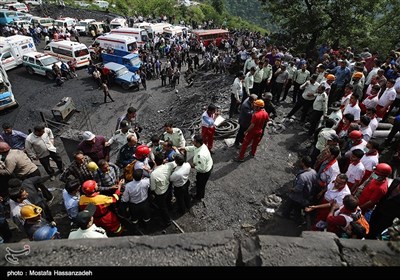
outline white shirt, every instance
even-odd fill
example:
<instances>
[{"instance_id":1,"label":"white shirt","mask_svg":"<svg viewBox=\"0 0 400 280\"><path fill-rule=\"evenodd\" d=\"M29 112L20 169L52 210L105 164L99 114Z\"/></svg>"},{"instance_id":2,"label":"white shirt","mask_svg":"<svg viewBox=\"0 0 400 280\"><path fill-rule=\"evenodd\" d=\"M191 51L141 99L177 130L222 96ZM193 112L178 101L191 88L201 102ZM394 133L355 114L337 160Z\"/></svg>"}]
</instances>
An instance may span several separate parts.
<instances>
[{"instance_id":1,"label":"white shirt","mask_svg":"<svg viewBox=\"0 0 400 280\"><path fill-rule=\"evenodd\" d=\"M365 146L366 148L367 142L363 139L362 138L361 143L351 147L350 150L345 153L345 157L350 158L351 154L352 156L352 151L356 149L360 149L364 151Z\"/></svg>"},{"instance_id":2,"label":"white shirt","mask_svg":"<svg viewBox=\"0 0 400 280\"><path fill-rule=\"evenodd\" d=\"M234 82L233 82L231 90L232 90L232 94L234 95L235 99L240 101L240 99L242 95L243 88L243 84L241 80L239 78L235 78Z\"/></svg>"},{"instance_id":3,"label":"white shirt","mask_svg":"<svg viewBox=\"0 0 400 280\"><path fill-rule=\"evenodd\" d=\"M362 102L366 108L376 108L376 106L378 103L379 98L378 95L377 95L372 98L368 98L368 97L364 99L364 101Z\"/></svg>"},{"instance_id":4,"label":"white shirt","mask_svg":"<svg viewBox=\"0 0 400 280\"><path fill-rule=\"evenodd\" d=\"M337 161L331 166L320 174L319 179L323 182L328 183L336 179L337 175L340 174L340 169Z\"/></svg>"},{"instance_id":5,"label":"white shirt","mask_svg":"<svg viewBox=\"0 0 400 280\"><path fill-rule=\"evenodd\" d=\"M357 121L361 120L360 119L360 116L361 110L358 104L358 100L356 104L357 105L351 106L353 105L349 103L345 108L343 115L350 113L351 114L354 116L354 120Z\"/></svg>"},{"instance_id":6,"label":"white shirt","mask_svg":"<svg viewBox=\"0 0 400 280\"><path fill-rule=\"evenodd\" d=\"M369 171L373 171L373 170L379 162L379 153L375 154L377 155L369 155L365 154L362 158L361 161L363 164L365 168L365 170Z\"/></svg>"},{"instance_id":7,"label":"white shirt","mask_svg":"<svg viewBox=\"0 0 400 280\"><path fill-rule=\"evenodd\" d=\"M372 135L374 133L377 128L379 123L376 117L375 117L372 119L371 120L369 125L372 131Z\"/></svg>"},{"instance_id":8,"label":"white shirt","mask_svg":"<svg viewBox=\"0 0 400 280\"><path fill-rule=\"evenodd\" d=\"M177 166L173 172L170 177L170 180L174 187L181 187L185 185L187 183L188 179L191 170L191 166L188 162L184 162L182 166Z\"/></svg>"},{"instance_id":9,"label":"white shirt","mask_svg":"<svg viewBox=\"0 0 400 280\"><path fill-rule=\"evenodd\" d=\"M30 133L27 137L25 143L25 149L29 157L33 158L34 157L43 158L50 155L50 151L52 152L56 152L56 149L52 142L54 139L53 133L52 133L51 129L50 129L46 127L44 130L44 134L40 137L36 136L34 133Z\"/></svg>"},{"instance_id":10,"label":"white shirt","mask_svg":"<svg viewBox=\"0 0 400 280\"><path fill-rule=\"evenodd\" d=\"M310 81L306 81L305 83L300 86L300 89L304 89L302 96L305 100L310 100L310 101L315 99L316 90L317 90L320 84L318 82L314 82L314 84L313 85ZM308 96L309 92L310 93L314 94L312 96Z\"/></svg>"},{"instance_id":11,"label":"white shirt","mask_svg":"<svg viewBox=\"0 0 400 280\"><path fill-rule=\"evenodd\" d=\"M390 102L395 100L397 95L395 90L393 86L392 88L386 88L385 92L382 95L379 99L378 101L378 105L383 106L381 107L386 107Z\"/></svg>"},{"instance_id":12,"label":"white shirt","mask_svg":"<svg viewBox=\"0 0 400 280\"><path fill-rule=\"evenodd\" d=\"M148 196L148 190L150 186L150 182L149 178L143 177L140 181L136 181L134 180L130 182L125 185L125 190L122 196L121 201L136 204L140 203L146 200Z\"/></svg>"},{"instance_id":13,"label":"white shirt","mask_svg":"<svg viewBox=\"0 0 400 280\"><path fill-rule=\"evenodd\" d=\"M355 165L351 163L350 164L346 173L346 174L348 177L348 182L353 183L357 182L355 181L360 181L363 177L365 172L365 168L361 161Z\"/></svg>"},{"instance_id":14,"label":"white shirt","mask_svg":"<svg viewBox=\"0 0 400 280\"><path fill-rule=\"evenodd\" d=\"M363 139L368 142L372 136L372 131L369 125L364 127L362 126L360 129L361 133L362 131Z\"/></svg>"},{"instance_id":15,"label":"white shirt","mask_svg":"<svg viewBox=\"0 0 400 280\"><path fill-rule=\"evenodd\" d=\"M75 239L94 238L108 238L108 237L105 230L103 228L99 227L98 227L94 224L93 224L87 229L83 230L79 228L79 229L70 233L68 239Z\"/></svg>"},{"instance_id":16,"label":"white shirt","mask_svg":"<svg viewBox=\"0 0 400 280\"><path fill-rule=\"evenodd\" d=\"M324 195L324 198L329 202L335 200L337 205L340 206L344 205L343 204L343 198L347 195L351 194L351 192L349 188L346 183L346 186L340 190L334 189L334 181L328 184L327 189L327 190Z\"/></svg>"}]
</instances>

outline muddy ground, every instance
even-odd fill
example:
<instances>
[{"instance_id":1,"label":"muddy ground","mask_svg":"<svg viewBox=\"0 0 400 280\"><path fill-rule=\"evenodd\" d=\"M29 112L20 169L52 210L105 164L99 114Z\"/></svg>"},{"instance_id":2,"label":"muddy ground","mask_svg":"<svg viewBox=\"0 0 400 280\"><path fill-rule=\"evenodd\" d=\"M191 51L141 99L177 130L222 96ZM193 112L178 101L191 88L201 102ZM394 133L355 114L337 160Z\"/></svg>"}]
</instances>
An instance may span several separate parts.
<instances>
[{"instance_id":1,"label":"muddy ground","mask_svg":"<svg viewBox=\"0 0 400 280\"><path fill-rule=\"evenodd\" d=\"M227 114L230 98L230 86L234 79L233 75L198 71L193 87L188 87L183 78L177 87L178 93L171 88L161 87L161 80L150 80L146 91L127 91L116 85L109 89L116 102L103 104L103 95L85 69L77 70L78 78L66 81L62 87L56 87L53 82L42 76L36 75L30 76L22 66L8 72L15 96L21 106L15 109L0 114L1 123L8 122L12 123L15 129L26 132L42 121L39 113L43 112L47 118L53 119L51 109L64 97L71 97L79 112L75 112L69 120L67 125L50 126L58 137L67 129L87 130L110 137L114 131L117 117L123 114L130 105L138 108L138 123L143 127L142 138L148 139L154 134L161 134L163 125L168 120L173 120L184 132L188 141L193 132L189 127L192 122L198 120L207 105L212 102L219 106ZM247 158L243 164L231 161L239 152L234 148L229 148L221 139L215 142L214 169L206 189L206 196L204 202L195 205L192 212L182 216L172 215L174 219L185 232L212 231L228 229L233 230L238 238L259 234L298 236L304 228L289 220L285 220L267 212L267 205L263 203L267 196L273 194L283 195L292 182L296 170L293 166L298 157L298 152L303 150L307 136L300 126L295 123L279 134L266 134L262 140L255 158ZM45 182L56 196L52 206L56 221L63 237L67 237L69 232L69 223L62 202L61 192L64 184L57 180ZM155 218L150 234L173 233L179 232L178 227L171 226L164 231L157 226L158 222ZM280 113L279 120L290 110L290 97L278 109ZM59 137L55 139L65 163L69 161ZM20 241L23 236L14 230L14 241ZM92 41L86 37L81 37L81 41L89 45ZM102 19L102 15L98 16L91 14L86 18ZM73 11L68 13L63 10L63 16L72 16ZM42 49L44 45L40 43L38 50ZM132 230L130 234L141 234ZM81 11L80 17L85 18Z\"/></svg>"}]
</instances>

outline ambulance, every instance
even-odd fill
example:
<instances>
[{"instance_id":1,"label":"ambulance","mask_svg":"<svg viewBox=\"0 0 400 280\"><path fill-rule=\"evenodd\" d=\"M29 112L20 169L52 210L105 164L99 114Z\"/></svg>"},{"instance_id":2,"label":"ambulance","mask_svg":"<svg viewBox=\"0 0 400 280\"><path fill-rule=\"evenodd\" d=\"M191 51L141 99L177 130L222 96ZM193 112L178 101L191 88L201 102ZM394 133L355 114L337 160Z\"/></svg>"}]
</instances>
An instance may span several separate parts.
<instances>
[{"instance_id":1,"label":"ambulance","mask_svg":"<svg viewBox=\"0 0 400 280\"><path fill-rule=\"evenodd\" d=\"M20 35L15 35L7 37L0 37L0 60L2 65L5 70L9 70L14 68L23 63L22 58L24 54L37 50L32 37L28 36Z\"/></svg>"}]
</instances>

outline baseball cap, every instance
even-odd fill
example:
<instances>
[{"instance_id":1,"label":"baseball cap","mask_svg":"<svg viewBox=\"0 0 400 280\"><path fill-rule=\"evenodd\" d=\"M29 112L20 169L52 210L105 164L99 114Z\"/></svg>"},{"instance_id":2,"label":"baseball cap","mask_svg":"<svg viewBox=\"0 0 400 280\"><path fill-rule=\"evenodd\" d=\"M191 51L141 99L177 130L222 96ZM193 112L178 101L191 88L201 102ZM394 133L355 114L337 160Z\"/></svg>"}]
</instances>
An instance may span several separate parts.
<instances>
[{"instance_id":1,"label":"baseball cap","mask_svg":"<svg viewBox=\"0 0 400 280\"><path fill-rule=\"evenodd\" d=\"M82 135L84 141L90 141L94 139L95 138L95 134L91 133L93 132L88 131L84 131Z\"/></svg>"},{"instance_id":2,"label":"baseball cap","mask_svg":"<svg viewBox=\"0 0 400 280\"><path fill-rule=\"evenodd\" d=\"M94 214L96 210L96 208L95 204L91 203L87 205L87 206L83 211L79 212L76 218L75 219L76 224L80 227L86 227L89 222Z\"/></svg>"}]
</instances>

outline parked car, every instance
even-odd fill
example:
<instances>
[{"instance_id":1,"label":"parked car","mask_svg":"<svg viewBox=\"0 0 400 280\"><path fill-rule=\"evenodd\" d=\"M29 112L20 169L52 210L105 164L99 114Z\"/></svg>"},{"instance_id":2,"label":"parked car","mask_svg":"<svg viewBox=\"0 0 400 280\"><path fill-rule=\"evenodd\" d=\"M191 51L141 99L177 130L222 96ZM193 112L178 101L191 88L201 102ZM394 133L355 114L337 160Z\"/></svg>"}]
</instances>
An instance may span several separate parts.
<instances>
[{"instance_id":1,"label":"parked car","mask_svg":"<svg viewBox=\"0 0 400 280\"><path fill-rule=\"evenodd\" d=\"M95 19L87 19L79 21L75 27L75 28L79 33L81 35L88 35L89 33L89 24L96 21Z\"/></svg>"},{"instance_id":2,"label":"parked car","mask_svg":"<svg viewBox=\"0 0 400 280\"><path fill-rule=\"evenodd\" d=\"M127 90L133 87L137 87L139 89L140 80L140 76L138 74L131 72L123 65L112 62L108 62L102 67L109 69L114 82L118 84L120 84L123 89Z\"/></svg>"},{"instance_id":3,"label":"parked car","mask_svg":"<svg viewBox=\"0 0 400 280\"><path fill-rule=\"evenodd\" d=\"M52 67L55 62L61 69L61 61L56 58L56 57L43 53L37 52L31 52L24 55L23 56L23 64L26 69L28 73L32 75L36 73L47 77L48 79L53 80L55 79L55 75L53 72Z\"/></svg>"},{"instance_id":4,"label":"parked car","mask_svg":"<svg viewBox=\"0 0 400 280\"><path fill-rule=\"evenodd\" d=\"M95 5L103 9L107 9L109 7L109 3L107 1L103 1L97 0L93 2L93 5Z\"/></svg>"}]
</instances>

